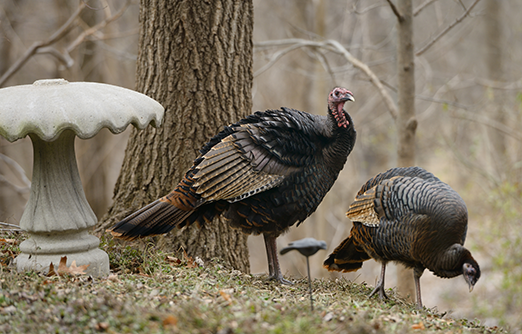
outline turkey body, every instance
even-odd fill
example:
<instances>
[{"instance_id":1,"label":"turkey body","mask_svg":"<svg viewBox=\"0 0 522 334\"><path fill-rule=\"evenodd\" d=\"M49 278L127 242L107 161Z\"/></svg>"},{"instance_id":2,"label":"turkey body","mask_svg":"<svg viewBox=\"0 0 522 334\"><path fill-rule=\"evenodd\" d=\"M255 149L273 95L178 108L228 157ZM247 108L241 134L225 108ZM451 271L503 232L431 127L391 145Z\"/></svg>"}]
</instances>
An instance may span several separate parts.
<instances>
[{"instance_id":1,"label":"turkey body","mask_svg":"<svg viewBox=\"0 0 522 334\"><path fill-rule=\"evenodd\" d=\"M199 156L178 185L172 192L125 218L110 229L114 236L125 239L130 239L169 232L175 227L179 228L195 223L199 225L209 224L216 215L223 214L230 224L250 234L263 234L267 251L270 277L285 283L280 271L277 254L276 238L291 226L303 222L318 206L335 181L355 143L356 133L350 116L343 108L346 101L354 101L352 93L345 89L337 87L329 94L327 116L318 116L288 108L257 112L225 128L201 148Z\"/></svg>"},{"instance_id":2,"label":"turkey body","mask_svg":"<svg viewBox=\"0 0 522 334\"><path fill-rule=\"evenodd\" d=\"M346 272L355 271L362 267L363 262L372 258L382 263L381 276L376 288L372 293L379 292L381 298L386 297L384 291L384 274L387 261L395 261L414 269L414 274L418 308L422 307L419 278L426 268L439 277L448 278L463 275L471 290L480 276L480 268L464 245L467 229L467 209L463 200L454 190L430 173L419 167L394 168L378 175L366 182L356 196L347 213L353 224L349 237L341 243L323 264L328 270Z\"/></svg>"}]
</instances>

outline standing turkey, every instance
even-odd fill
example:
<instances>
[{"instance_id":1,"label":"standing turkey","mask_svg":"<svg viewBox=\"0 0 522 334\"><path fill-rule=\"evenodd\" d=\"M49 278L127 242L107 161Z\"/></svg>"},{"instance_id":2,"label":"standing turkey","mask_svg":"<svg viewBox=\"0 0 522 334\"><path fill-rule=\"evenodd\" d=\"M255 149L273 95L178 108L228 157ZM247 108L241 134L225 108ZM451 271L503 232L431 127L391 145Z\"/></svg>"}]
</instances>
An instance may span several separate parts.
<instances>
[{"instance_id":1,"label":"standing turkey","mask_svg":"<svg viewBox=\"0 0 522 334\"><path fill-rule=\"evenodd\" d=\"M420 278L426 268L441 278L451 278L462 274L469 287L470 293L480 276L480 269L470 252L463 245L465 241L467 229L467 209L463 200L454 190L430 173L419 167L393 168L370 179L361 188L346 215L354 222L349 237L340 244L324 262L324 267L331 271L351 272L361 268L363 262L371 258L382 262L381 276L371 296L378 292L381 299L387 298L384 291L385 268L388 261L395 261L413 269L416 289L417 307L422 308L420 285Z\"/></svg>"},{"instance_id":2,"label":"standing turkey","mask_svg":"<svg viewBox=\"0 0 522 334\"><path fill-rule=\"evenodd\" d=\"M346 101L354 101L353 94L345 88L336 87L328 94L328 116L319 116L288 108L257 112L224 129L201 148L199 156L175 189L170 193L137 211L113 226L110 231L114 236L129 240L141 237L166 233L176 227L180 228L195 223L199 226L210 223L215 215L223 214L233 226L240 228L246 233L263 234L266 248L269 267L269 277L283 283L289 283L282 276L278 260L276 238L291 226L303 222L318 206L335 181L355 143L356 133L350 116L343 108Z\"/></svg>"}]
</instances>

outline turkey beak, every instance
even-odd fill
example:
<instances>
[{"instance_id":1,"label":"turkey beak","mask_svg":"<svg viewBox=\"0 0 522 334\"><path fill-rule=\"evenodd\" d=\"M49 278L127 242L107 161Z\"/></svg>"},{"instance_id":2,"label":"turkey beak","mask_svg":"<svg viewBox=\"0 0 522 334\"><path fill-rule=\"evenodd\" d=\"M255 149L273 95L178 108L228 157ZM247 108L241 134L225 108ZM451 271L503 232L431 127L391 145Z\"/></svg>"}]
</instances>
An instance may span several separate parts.
<instances>
[{"instance_id":1,"label":"turkey beak","mask_svg":"<svg viewBox=\"0 0 522 334\"><path fill-rule=\"evenodd\" d=\"M349 92L347 93L339 100L344 101L350 101L354 102L355 100L354 96L350 93Z\"/></svg>"},{"instance_id":2,"label":"turkey beak","mask_svg":"<svg viewBox=\"0 0 522 334\"><path fill-rule=\"evenodd\" d=\"M469 278L465 281L467 281L469 288L469 292L471 293L473 291L474 287L474 283L471 278Z\"/></svg>"}]
</instances>

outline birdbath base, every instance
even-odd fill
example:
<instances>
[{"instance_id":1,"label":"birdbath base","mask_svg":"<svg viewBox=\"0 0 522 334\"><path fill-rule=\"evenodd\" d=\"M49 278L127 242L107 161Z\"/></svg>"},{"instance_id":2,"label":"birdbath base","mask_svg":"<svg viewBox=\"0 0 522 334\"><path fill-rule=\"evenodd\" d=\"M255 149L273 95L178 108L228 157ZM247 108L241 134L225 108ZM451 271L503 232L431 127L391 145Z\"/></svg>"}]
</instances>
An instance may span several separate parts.
<instances>
[{"instance_id":1,"label":"birdbath base","mask_svg":"<svg viewBox=\"0 0 522 334\"><path fill-rule=\"evenodd\" d=\"M18 271L36 270L41 272L48 273L51 262L57 271L60 260L63 256L67 257L66 264L68 268L75 261L76 266L89 265L84 271L86 274L98 277L109 275L109 257L105 252L98 248L99 244L99 239L84 230L79 232L77 231L57 233L29 233L29 238L20 244L21 253L15 260Z\"/></svg>"}]
</instances>

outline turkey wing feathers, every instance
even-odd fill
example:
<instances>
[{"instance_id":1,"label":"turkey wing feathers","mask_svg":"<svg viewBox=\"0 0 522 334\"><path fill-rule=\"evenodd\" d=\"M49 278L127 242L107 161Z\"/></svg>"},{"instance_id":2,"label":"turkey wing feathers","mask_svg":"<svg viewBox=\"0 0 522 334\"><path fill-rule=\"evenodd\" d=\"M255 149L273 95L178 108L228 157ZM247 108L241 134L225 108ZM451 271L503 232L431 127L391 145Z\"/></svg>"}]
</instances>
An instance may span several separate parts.
<instances>
[{"instance_id":1,"label":"turkey wing feathers","mask_svg":"<svg viewBox=\"0 0 522 334\"><path fill-rule=\"evenodd\" d=\"M232 203L278 186L289 176L300 172L317 160L319 153L319 148L315 142L319 135L302 125L313 120L310 115L284 108L280 110L271 110L256 113L234 125L227 127L201 150L201 156L196 160L192 176L194 180L193 186L196 193L203 199L202 203L210 201L225 200Z\"/></svg>"}]
</instances>

